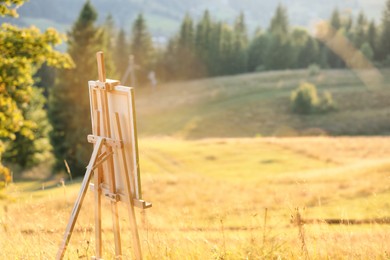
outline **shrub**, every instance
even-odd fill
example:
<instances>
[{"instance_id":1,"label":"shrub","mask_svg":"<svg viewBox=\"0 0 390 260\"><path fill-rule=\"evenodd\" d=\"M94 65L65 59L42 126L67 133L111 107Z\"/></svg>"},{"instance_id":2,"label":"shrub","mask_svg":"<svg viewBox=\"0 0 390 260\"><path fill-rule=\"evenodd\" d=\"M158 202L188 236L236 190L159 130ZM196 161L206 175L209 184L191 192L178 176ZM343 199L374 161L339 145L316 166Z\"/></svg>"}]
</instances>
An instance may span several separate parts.
<instances>
[{"instance_id":1,"label":"shrub","mask_svg":"<svg viewBox=\"0 0 390 260\"><path fill-rule=\"evenodd\" d=\"M323 97L320 102L321 108L320 107L321 112L327 112L336 110L336 105L330 92L328 91L324 91L323 93Z\"/></svg>"},{"instance_id":2,"label":"shrub","mask_svg":"<svg viewBox=\"0 0 390 260\"><path fill-rule=\"evenodd\" d=\"M292 108L293 112L300 114L308 114L316 112L323 113L336 110L336 105L330 92L326 90L323 94L321 98L318 96L316 86L310 83L301 83L299 87L291 93L291 98Z\"/></svg>"},{"instance_id":3,"label":"shrub","mask_svg":"<svg viewBox=\"0 0 390 260\"><path fill-rule=\"evenodd\" d=\"M318 107L319 103L319 99L317 94L317 90L315 86L315 85L308 83L301 83L298 89L294 90L291 95L292 108L293 112L295 112L301 114L309 114L313 112Z\"/></svg>"},{"instance_id":4,"label":"shrub","mask_svg":"<svg viewBox=\"0 0 390 260\"><path fill-rule=\"evenodd\" d=\"M320 66L314 63L315 64L311 64L308 66L309 76L315 76L319 74L321 70Z\"/></svg>"}]
</instances>

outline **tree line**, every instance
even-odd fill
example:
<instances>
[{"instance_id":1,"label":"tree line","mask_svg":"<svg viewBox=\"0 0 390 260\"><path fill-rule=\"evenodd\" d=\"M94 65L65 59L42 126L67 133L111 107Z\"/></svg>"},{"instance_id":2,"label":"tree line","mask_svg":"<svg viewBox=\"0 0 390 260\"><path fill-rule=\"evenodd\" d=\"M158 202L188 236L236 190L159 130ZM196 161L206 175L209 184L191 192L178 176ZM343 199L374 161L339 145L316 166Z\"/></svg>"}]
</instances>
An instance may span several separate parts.
<instances>
[{"instance_id":1,"label":"tree line","mask_svg":"<svg viewBox=\"0 0 390 260\"><path fill-rule=\"evenodd\" d=\"M359 57L378 66L390 66L390 0L387 0L380 24L368 20L362 11L355 20L351 15L343 15L336 8L327 22L326 32L319 37L301 28L295 28L290 25L286 8L280 4L266 29L258 28L253 36L249 34L243 13L239 14L232 24L218 21L206 10L197 22L187 13L183 19L178 33L169 39L165 47L153 45L152 37L147 28L147 23L142 14L138 15L130 30L116 27L110 15L101 26L96 23L98 14L89 0L85 3L77 19L67 34L67 54L61 55L53 50L53 46L60 42L60 37L51 30L36 51L41 51L43 55L34 52L35 57L27 52L18 52L12 53L15 57L20 56L20 60L34 65L31 69L23 63L1 60L0 66L14 66L1 71L0 86L0 101L9 102L9 105L1 107L0 116L1 123L0 138L6 146L0 146L0 159L26 167L31 167L47 159L46 154L54 153L56 159L55 170L65 169L64 159L74 175L82 175L91 152L91 147L85 141L87 134L91 133L87 81L97 78L95 51L101 50L105 51L107 76L120 80L129 68L129 55L135 56L132 68L137 81L137 86L148 85L148 72L155 71L159 81L182 80L259 71L306 68L313 63L323 68L346 68L359 63L355 56ZM340 56L337 48L337 39L342 39L355 51L348 57ZM16 77L22 73L26 80L18 82L5 81ZM24 46L26 40L21 38L17 45L10 41L16 47ZM2 44L7 42L2 35L9 29L1 27ZM0 174L7 168L0 166ZM129 77L123 84L130 85ZM26 60L22 55L27 55L31 60ZM69 69L53 69L52 66L63 68ZM17 91L8 86L16 86ZM33 51L29 45L27 51ZM6 1L0 0L2 6ZM12 0L19 3L23 0ZM7 92L3 91L3 84Z\"/></svg>"}]
</instances>

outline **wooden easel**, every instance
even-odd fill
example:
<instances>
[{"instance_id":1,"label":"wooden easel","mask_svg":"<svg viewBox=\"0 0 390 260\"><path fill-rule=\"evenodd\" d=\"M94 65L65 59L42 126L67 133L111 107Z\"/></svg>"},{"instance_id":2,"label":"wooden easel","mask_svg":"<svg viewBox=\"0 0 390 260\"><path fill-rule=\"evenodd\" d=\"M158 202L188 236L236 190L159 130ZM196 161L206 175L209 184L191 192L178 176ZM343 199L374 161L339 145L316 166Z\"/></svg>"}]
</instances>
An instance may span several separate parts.
<instances>
[{"instance_id":1,"label":"wooden easel","mask_svg":"<svg viewBox=\"0 0 390 260\"><path fill-rule=\"evenodd\" d=\"M121 201L127 204L128 212L132 234L133 246L136 259L143 259L135 215L134 205L143 209L151 207L151 204L133 196L134 192L130 179L123 146L123 136L119 114L115 113L110 117L108 109L108 104L107 93L115 90L115 87L119 85L119 81L113 80L106 80L103 53L98 51L97 58L99 81L92 82L93 90L98 92L100 109L96 108L92 109L93 123L93 134L88 136L88 142L93 143L94 147L81 187L80 191L72 211L71 216L66 229L63 240L58 251L56 259L59 260L63 259L68 244L70 239L85 196L90 185L94 193L94 202L96 255L91 259L102 259L101 201L102 193L110 202L112 216L115 247L115 253L116 259L122 259L122 253L119 222L118 215L118 202ZM116 156L118 165L125 192L118 191L114 164L114 153ZM91 98L91 108L93 108L92 102L96 102L97 95ZM93 184L89 184L92 178L92 174L94 178ZM114 126L112 127L110 119L114 120ZM113 127L115 135L111 132Z\"/></svg>"}]
</instances>

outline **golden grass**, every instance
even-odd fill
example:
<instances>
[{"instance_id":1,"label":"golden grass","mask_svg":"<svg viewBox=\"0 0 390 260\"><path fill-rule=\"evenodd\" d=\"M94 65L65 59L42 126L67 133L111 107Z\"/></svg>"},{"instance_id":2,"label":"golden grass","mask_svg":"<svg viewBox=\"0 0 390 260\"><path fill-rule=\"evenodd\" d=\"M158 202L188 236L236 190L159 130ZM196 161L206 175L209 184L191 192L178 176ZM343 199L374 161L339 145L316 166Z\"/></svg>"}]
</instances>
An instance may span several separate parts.
<instances>
[{"instance_id":1,"label":"golden grass","mask_svg":"<svg viewBox=\"0 0 390 260\"><path fill-rule=\"evenodd\" d=\"M140 156L144 198L153 202L153 207L143 215L137 209L137 217L144 257L150 259L306 259L388 259L390 250L390 226L374 224L358 226L317 224L303 226L307 254L302 248L298 227L291 222L291 215L295 215L295 208L299 207L304 218L351 218L366 219L390 216L390 192L389 185L390 161L385 158L390 141L385 138L309 138L287 139L260 138L232 139L211 139L195 141L187 141L171 138L149 138L140 140ZM44 191L40 182L14 183L7 190L10 200L0 202L0 259L53 259L63 235L79 186L79 180L72 184L46 183ZM94 255L93 202L92 194L88 194L66 254L67 259L87 259ZM103 202L103 232L105 259L113 259L114 250L111 218L108 203ZM121 205L120 210L124 259L132 258L131 239L125 208Z\"/></svg>"}]
</instances>

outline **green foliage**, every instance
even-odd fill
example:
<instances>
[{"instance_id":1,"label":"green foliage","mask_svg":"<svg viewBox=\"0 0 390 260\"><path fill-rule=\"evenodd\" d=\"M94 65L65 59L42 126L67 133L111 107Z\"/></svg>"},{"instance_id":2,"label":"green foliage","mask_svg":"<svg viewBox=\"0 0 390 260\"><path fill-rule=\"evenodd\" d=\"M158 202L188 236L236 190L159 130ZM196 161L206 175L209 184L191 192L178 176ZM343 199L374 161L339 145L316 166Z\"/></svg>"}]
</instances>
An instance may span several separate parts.
<instances>
[{"instance_id":1,"label":"green foliage","mask_svg":"<svg viewBox=\"0 0 390 260\"><path fill-rule=\"evenodd\" d=\"M376 25L374 20L372 20L369 25L367 36L368 43L372 49L374 55L372 56L376 59L377 59L378 53L378 33Z\"/></svg>"},{"instance_id":2,"label":"green foliage","mask_svg":"<svg viewBox=\"0 0 390 260\"><path fill-rule=\"evenodd\" d=\"M126 35L124 30L120 29L116 39L115 46L113 54L113 58L115 65L115 67L120 76L124 75L129 63L129 51L128 44L126 40ZM124 81L123 84L125 84Z\"/></svg>"},{"instance_id":3,"label":"green foliage","mask_svg":"<svg viewBox=\"0 0 390 260\"><path fill-rule=\"evenodd\" d=\"M322 113L331 111L335 110L336 106L333 100L331 93L327 91L323 93L323 97L321 99L318 95L316 86L313 84L305 82L300 84L298 88L292 92L290 98L293 112L299 114L303 114Z\"/></svg>"},{"instance_id":4,"label":"green foliage","mask_svg":"<svg viewBox=\"0 0 390 260\"><path fill-rule=\"evenodd\" d=\"M44 107L46 100L42 93L44 91L33 86L31 100L28 106L27 106L22 109L22 113L25 119L29 121L28 131L32 131L33 135L22 135L23 131L20 131L15 134L16 139L7 144L7 149L4 155L4 160L22 166L23 168L27 168L38 165L40 163L47 161L51 158L51 152L52 148L49 141L48 137L51 126L48 121L47 113Z\"/></svg>"},{"instance_id":5,"label":"green foliage","mask_svg":"<svg viewBox=\"0 0 390 260\"><path fill-rule=\"evenodd\" d=\"M137 77L137 81L141 84L147 82L147 76L149 72L152 68L155 62L154 59L154 50L150 33L148 31L147 27L146 22L141 12L137 17L133 24L132 29L130 44L131 54L134 55L135 62L138 66L139 69L136 72Z\"/></svg>"},{"instance_id":6,"label":"green foliage","mask_svg":"<svg viewBox=\"0 0 390 260\"><path fill-rule=\"evenodd\" d=\"M321 71L321 69L319 65L314 63L312 65L311 63L308 67L309 74L310 76L314 76L319 75L319 74Z\"/></svg>"},{"instance_id":7,"label":"green foliage","mask_svg":"<svg viewBox=\"0 0 390 260\"><path fill-rule=\"evenodd\" d=\"M324 91L321 99L320 106L320 112L328 112L336 110L337 107L330 92L328 91Z\"/></svg>"},{"instance_id":8,"label":"green foliage","mask_svg":"<svg viewBox=\"0 0 390 260\"><path fill-rule=\"evenodd\" d=\"M102 46L101 50L104 52L105 57L109 57L105 59L105 65L106 73L111 79L115 79L119 77L120 77L120 72L119 74L118 70L114 64L114 53L115 31L115 26L112 15L109 14L106 18L102 27L99 31L98 38L99 36L102 40L101 44Z\"/></svg>"},{"instance_id":9,"label":"green foliage","mask_svg":"<svg viewBox=\"0 0 390 260\"><path fill-rule=\"evenodd\" d=\"M278 35L284 40L287 36L289 32L289 23L288 19L287 10L283 5L279 4L272 19L271 20L269 28L269 32L274 35Z\"/></svg>"},{"instance_id":10,"label":"green foliage","mask_svg":"<svg viewBox=\"0 0 390 260\"><path fill-rule=\"evenodd\" d=\"M380 44L379 57L381 61L385 61L386 59L390 54L390 40L389 42L390 36L390 0L387 0L385 6L382 17L382 25L381 23L382 31L380 37Z\"/></svg>"},{"instance_id":11,"label":"green foliage","mask_svg":"<svg viewBox=\"0 0 390 260\"><path fill-rule=\"evenodd\" d=\"M244 14L241 12L239 16L237 18L234 24L234 41L233 43L234 61L232 64L233 68L232 69L233 73L231 74L243 73L247 71L247 61L248 57L247 56L248 40L247 29L246 27Z\"/></svg>"},{"instance_id":12,"label":"green foliage","mask_svg":"<svg viewBox=\"0 0 390 260\"><path fill-rule=\"evenodd\" d=\"M364 42L366 43L363 43L360 50L363 55L369 60L372 60L374 56L374 52L372 48L368 42Z\"/></svg>"},{"instance_id":13,"label":"green foliage","mask_svg":"<svg viewBox=\"0 0 390 260\"><path fill-rule=\"evenodd\" d=\"M363 12L360 12L357 21L355 31L354 39L355 47L357 48L361 48L361 47L367 40L367 29L368 23L367 25L367 20Z\"/></svg>"},{"instance_id":14,"label":"green foliage","mask_svg":"<svg viewBox=\"0 0 390 260\"><path fill-rule=\"evenodd\" d=\"M309 37L307 37L307 38L303 45L298 45L297 49L299 50L298 59L295 63L299 66L297 67L305 68L309 66L314 63L320 63L320 48L318 42L315 38Z\"/></svg>"},{"instance_id":15,"label":"green foliage","mask_svg":"<svg viewBox=\"0 0 390 260\"><path fill-rule=\"evenodd\" d=\"M65 169L64 160L66 160L74 176L79 176L84 174L84 170L90 156L92 147L86 142L86 136L91 133L88 85L88 81L97 79L96 56L96 52L104 48L104 43L102 30L95 26L97 15L95 10L88 0L84 5L77 20L68 34L68 52L74 61L76 68L69 70L61 70L58 74L58 82L53 88L50 94L49 103L49 117L53 127L53 130L50 135L56 159L55 170ZM105 61L109 64L109 56L105 56Z\"/></svg>"},{"instance_id":16,"label":"green foliage","mask_svg":"<svg viewBox=\"0 0 390 260\"><path fill-rule=\"evenodd\" d=\"M315 111L319 105L319 100L316 87L312 84L308 83L302 83L299 87L299 88L293 91L291 95L292 108L293 112L300 114L309 114Z\"/></svg>"},{"instance_id":17,"label":"green foliage","mask_svg":"<svg viewBox=\"0 0 390 260\"><path fill-rule=\"evenodd\" d=\"M263 33L259 30L256 35L254 39L250 42L248 49L248 71L258 71L257 68L262 67L263 67L263 71L265 69L264 62L265 64L265 59L266 51L268 47L268 35L264 33Z\"/></svg>"},{"instance_id":18,"label":"green foliage","mask_svg":"<svg viewBox=\"0 0 390 260\"><path fill-rule=\"evenodd\" d=\"M336 31L337 31L341 28L342 24L341 17L340 19L340 14L337 8L335 8L332 13L330 20L330 25L331 25L333 30Z\"/></svg>"},{"instance_id":19,"label":"green foliage","mask_svg":"<svg viewBox=\"0 0 390 260\"><path fill-rule=\"evenodd\" d=\"M36 133L37 126L34 116L30 113L42 114L42 107L36 106L34 83L33 76L41 65L46 61L49 66L60 67L70 67L72 64L70 57L54 50L54 46L62 42L62 37L53 29L49 29L42 33L36 27L22 28L24 29L5 23L0 26L0 51L1 55L0 64L0 141L0 160L4 151L3 142L7 142L14 141L12 149L19 155L23 151L30 149L31 154L29 156L37 156L38 150L33 148L33 144L43 138L44 132ZM0 15L15 15L15 9L10 8L10 4L20 4L24 1L1 1ZM9 171L4 166L0 164L0 175L3 180L9 180ZM19 143L20 139L30 140L29 144ZM40 118L44 121L44 114ZM19 162L18 158L14 158Z\"/></svg>"}]
</instances>

